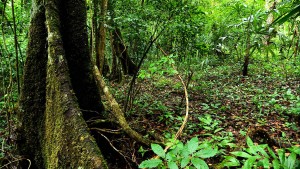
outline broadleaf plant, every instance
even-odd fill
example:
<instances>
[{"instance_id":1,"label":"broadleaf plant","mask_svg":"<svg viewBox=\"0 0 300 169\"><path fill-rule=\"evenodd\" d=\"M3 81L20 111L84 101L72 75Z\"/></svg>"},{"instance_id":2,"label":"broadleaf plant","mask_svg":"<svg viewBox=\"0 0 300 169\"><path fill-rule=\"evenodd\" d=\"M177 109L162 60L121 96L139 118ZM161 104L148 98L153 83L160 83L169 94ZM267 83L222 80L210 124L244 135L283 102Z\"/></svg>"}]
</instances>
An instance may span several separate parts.
<instances>
[{"instance_id":1,"label":"broadleaf plant","mask_svg":"<svg viewBox=\"0 0 300 169\"><path fill-rule=\"evenodd\" d=\"M261 168L288 169L295 169L300 167L300 159L299 161L300 153L300 147L293 146L293 147L286 149L280 149L276 150L276 154L267 144L255 145L251 139L248 136L246 140L248 148L247 148L240 151L229 152L234 156L225 156L225 159L223 161L220 165L220 167L240 167L242 162L242 169L249 169L263 167ZM288 154L286 150L290 150ZM240 161L237 159L241 159Z\"/></svg>"},{"instance_id":2,"label":"broadleaf plant","mask_svg":"<svg viewBox=\"0 0 300 169\"><path fill-rule=\"evenodd\" d=\"M164 150L163 149L160 145L156 144L152 144L151 147L153 151L157 156L158 154L158 159L152 159L143 161L139 166L139 168L160 168L158 169L165 168L176 169L180 167L181 168L188 168L192 166L198 169L209 169L208 164L203 160L205 159L213 157L218 153L218 149L212 146L205 143L205 145L199 144L199 141L197 137L193 137L195 138L190 139L185 145L181 142L180 141L175 144L166 152L161 152Z\"/></svg>"}]
</instances>

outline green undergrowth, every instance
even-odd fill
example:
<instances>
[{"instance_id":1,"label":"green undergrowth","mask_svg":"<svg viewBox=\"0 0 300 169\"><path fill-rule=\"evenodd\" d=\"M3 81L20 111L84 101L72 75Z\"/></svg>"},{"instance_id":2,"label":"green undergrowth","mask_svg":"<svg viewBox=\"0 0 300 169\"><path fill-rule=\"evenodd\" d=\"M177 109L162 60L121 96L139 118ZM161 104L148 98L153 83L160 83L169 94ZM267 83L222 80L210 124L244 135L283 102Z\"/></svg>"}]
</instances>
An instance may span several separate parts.
<instances>
[{"instance_id":1,"label":"green undergrowth","mask_svg":"<svg viewBox=\"0 0 300 169\"><path fill-rule=\"evenodd\" d=\"M201 140L198 144L208 144L214 147L218 147L217 158L209 158L207 162L214 166L213 168L220 167L221 163L225 167L231 163L238 166L234 158L238 158L239 166L251 165L264 167L278 165L271 162L277 159L273 156L260 158L253 161L254 157L250 160L244 159L231 153L235 151L247 151L243 148L248 146L245 138L249 136L255 143L255 145L264 145L263 148L267 153L271 153L269 149L291 152L288 147L298 145L300 141L299 135L300 85L299 67L292 62L287 60L281 61L272 61L272 65L267 61L257 60L249 65L249 76L245 77L241 75L242 64L238 62L228 62L215 59L206 59L191 61L194 65L186 66L185 61L178 62L173 56L170 58L164 58L159 61L144 66L139 75L136 93L127 115L129 120L138 121L143 121L145 127L151 130L155 130L161 134L167 139L171 139L173 134L176 133L183 121L185 112L185 105L184 90L177 76L177 72L181 75L186 84L190 78L188 87L189 101L189 118L181 137L182 144L187 141L196 136ZM124 94L127 90L126 86L117 89L115 93L118 100L123 104ZM261 135L251 135L251 133L261 129L276 143L272 144ZM160 167L174 164L168 164L170 159L162 158L162 162L156 161ZM289 157L284 161L279 161L280 165L288 162ZM171 66L175 63L177 71ZM195 165L190 161L191 166ZM252 157L256 155L250 153ZM277 154L278 160L280 155ZM294 159L294 155L290 159Z\"/></svg>"},{"instance_id":2,"label":"green undergrowth","mask_svg":"<svg viewBox=\"0 0 300 169\"><path fill-rule=\"evenodd\" d=\"M149 159L142 162L139 166L139 168L165 168L176 169L180 168L191 169L195 168L198 169L221 168L240 167L243 169L260 168L289 169L300 168L300 147L295 146L288 148L283 148L275 150L271 148L266 144L255 144L248 136L246 140L247 146L239 150L230 151L228 154L224 155L224 149L216 145L206 142L199 142L199 140L196 136L191 139L189 140L185 144L180 141L171 139L166 145L170 146L170 149L166 151L158 144L152 144L151 147L152 151L157 155L156 158ZM215 164L211 163L214 158L220 158L222 162ZM231 147L236 144L231 143Z\"/></svg>"}]
</instances>

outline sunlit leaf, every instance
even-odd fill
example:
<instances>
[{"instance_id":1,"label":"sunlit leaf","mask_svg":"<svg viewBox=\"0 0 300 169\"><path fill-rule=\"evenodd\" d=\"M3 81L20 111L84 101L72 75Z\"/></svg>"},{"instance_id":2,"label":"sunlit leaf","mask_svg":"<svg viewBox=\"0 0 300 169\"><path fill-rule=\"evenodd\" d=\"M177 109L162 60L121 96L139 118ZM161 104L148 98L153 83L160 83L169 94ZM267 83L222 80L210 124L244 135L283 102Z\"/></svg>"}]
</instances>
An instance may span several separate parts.
<instances>
[{"instance_id":1,"label":"sunlit leaf","mask_svg":"<svg viewBox=\"0 0 300 169\"><path fill-rule=\"evenodd\" d=\"M139 166L139 168L154 168L160 165L161 163L162 165L162 160L158 159L149 159L151 160L146 160L142 162Z\"/></svg>"},{"instance_id":2,"label":"sunlit leaf","mask_svg":"<svg viewBox=\"0 0 300 169\"><path fill-rule=\"evenodd\" d=\"M191 161L194 166L198 169L209 169L209 168L205 161L201 159L197 158L192 158Z\"/></svg>"},{"instance_id":3,"label":"sunlit leaf","mask_svg":"<svg viewBox=\"0 0 300 169\"><path fill-rule=\"evenodd\" d=\"M197 157L205 158L209 158L214 156L216 155L218 151L215 149L209 148L205 148L207 149L202 149L198 151L195 155Z\"/></svg>"},{"instance_id":4,"label":"sunlit leaf","mask_svg":"<svg viewBox=\"0 0 300 169\"><path fill-rule=\"evenodd\" d=\"M174 161L169 161L168 164L168 168L171 169L178 169L178 167Z\"/></svg>"},{"instance_id":5,"label":"sunlit leaf","mask_svg":"<svg viewBox=\"0 0 300 169\"><path fill-rule=\"evenodd\" d=\"M186 143L189 152L190 154L195 152L197 150L199 143L199 141L197 137L195 137L193 138L187 142L187 145Z\"/></svg>"},{"instance_id":6,"label":"sunlit leaf","mask_svg":"<svg viewBox=\"0 0 300 169\"><path fill-rule=\"evenodd\" d=\"M151 144L151 149L152 149L154 153L163 158L165 158L165 153L163 149L160 145L156 144Z\"/></svg>"}]
</instances>

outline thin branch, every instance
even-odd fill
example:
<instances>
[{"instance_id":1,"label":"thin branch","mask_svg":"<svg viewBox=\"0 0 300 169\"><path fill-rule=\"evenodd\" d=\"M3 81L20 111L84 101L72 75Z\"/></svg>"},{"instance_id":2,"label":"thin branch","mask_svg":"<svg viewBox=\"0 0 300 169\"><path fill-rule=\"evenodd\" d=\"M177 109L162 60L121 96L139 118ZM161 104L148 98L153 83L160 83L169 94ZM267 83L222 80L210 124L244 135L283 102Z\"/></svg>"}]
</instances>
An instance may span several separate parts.
<instances>
[{"instance_id":1,"label":"thin branch","mask_svg":"<svg viewBox=\"0 0 300 169\"><path fill-rule=\"evenodd\" d=\"M129 163L127 160L127 158L131 160L130 158L122 154L111 142L106 136L99 132L98 132L101 136L105 138L113 149L122 156L127 163Z\"/></svg>"}]
</instances>

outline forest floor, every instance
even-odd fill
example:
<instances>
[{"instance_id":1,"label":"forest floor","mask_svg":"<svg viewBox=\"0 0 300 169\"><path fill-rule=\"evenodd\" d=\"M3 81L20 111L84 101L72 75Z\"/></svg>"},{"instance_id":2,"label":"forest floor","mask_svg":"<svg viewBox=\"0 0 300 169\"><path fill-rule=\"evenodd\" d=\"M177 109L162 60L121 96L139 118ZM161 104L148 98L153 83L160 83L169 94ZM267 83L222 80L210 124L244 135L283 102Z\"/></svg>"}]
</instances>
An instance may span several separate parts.
<instances>
[{"instance_id":1,"label":"forest floor","mask_svg":"<svg viewBox=\"0 0 300 169\"><path fill-rule=\"evenodd\" d=\"M277 70L277 72L272 72L257 65L250 65L250 75L246 77L241 76L241 65L235 64L221 65L223 66L209 66L204 69L194 71L190 79L188 87L189 111L189 116L188 121L179 140L185 143L193 137L197 136L201 143L209 143L218 147L219 155L217 158L211 158L205 161L211 166L222 162L224 156L230 152L240 150L246 146L246 137L250 136L253 141L259 144L267 144L275 150L282 147L286 148L292 145L299 145L300 141L300 120L299 116L300 108L300 77L293 74L284 74L282 70ZM169 140L174 136L182 124L185 114L185 101L184 90L180 81L176 74L171 75L167 73L158 72L152 73L148 73L147 76L139 77L133 91L133 101L128 105L129 109L125 114L130 126L137 131L153 139L149 131L151 131ZM140 144L134 142L125 135L120 138L118 134L115 140L110 140L112 145L122 154L129 165L124 168L134 168L144 160L153 157L152 149L144 147L142 149ZM119 104L124 107L125 102L131 78L129 76L121 83L112 82L108 83L113 94L116 98ZM7 136L6 122L5 113L0 118L0 141L4 144L4 140ZM187 83L189 77L188 73L184 74L179 69L179 73ZM2 150L1 155L4 156L4 150L8 150L12 148L2 146ZM163 69L172 67L162 66Z\"/></svg>"},{"instance_id":2,"label":"forest floor","mask_svg":"<svg viewBox=\"0 0 300 169\"><path fill-rule=\"evenodd\" d=\"M200 71L194 72L188 86L189 110L189 118L181 137L179 138L183 143L191 138L197 136L201 142L209 142L217 146L224 151L224 155L230 151L240 149L246 145L246 137L249 136L255 142L259 144L267 144L274 149L284 147L288 147L300 144L299 116L295 115L300 112L300 78L287 76L277 75L264 69L259 72L251 73L251 66L249 76L243 77L239 71L241 67L232 65L227 66L211 67ZM130 110L126 113L127 119L132 127L139 131L141 126L147 131L152 131L166 138L171 138L177 131L182 124L185 113L185 103L184 90L177 75L152 74L150 78L139 78L134 91L133 103L129 104ZM122 84L110 83L118 102L123 104L125 99L125 94L128 89L128 82ZM209 161L212 163L220 163L222 159ZM256 70L259 69L254 66L252 68ZM184 76L185 81L188 75ZM141 159L137 159L139 164Z\"/></svg>"}]
</instances>

